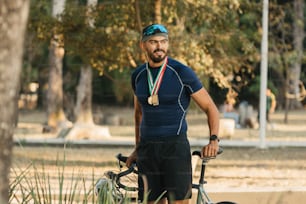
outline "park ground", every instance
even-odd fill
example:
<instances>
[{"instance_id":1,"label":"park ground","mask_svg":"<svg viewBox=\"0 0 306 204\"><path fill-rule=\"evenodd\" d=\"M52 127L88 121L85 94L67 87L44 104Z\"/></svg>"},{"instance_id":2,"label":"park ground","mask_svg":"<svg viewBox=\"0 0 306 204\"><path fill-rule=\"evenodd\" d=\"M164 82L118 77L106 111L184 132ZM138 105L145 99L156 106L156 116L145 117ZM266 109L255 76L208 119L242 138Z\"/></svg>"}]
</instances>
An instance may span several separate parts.
<instances>
[{"instance_id":1,"label":"park ground","mask_svg":"<svg viewBox=\"0 0 306 204\"><path fill-rule=\"evenodd\" d=\"M208 164L207 172L207 179L208 183L206 188L215 201L230 200L243 204L262 203L272 204L299 203L306 200L306 146L302 145L306 140L306 110L290 111L288 124L283 123L284 113L280 111L272 115L272 124L267 124L266 138L267 142L279 141L300 143L301 145L291 146L282 145L263 149L256 146L241 146L232 144L224 147L224 153ZM13 158L13 169L23 169L30 163L43 164L46 171L51 174L56 182L58 160L65 159L66 163L65 172L68 178L72 172L78 172L91 180L94 171L96 178L103 176L103 172L110 169L117 170L115 157L117 153L129 154L134 146L100 146L72 145L64 147L60 145L50 146L46 143L42 145L29 146L25 143L15 143ZM51 139L56 137L56 135L41 133L45 114L39 111L20 112L18 125L14 137L15 141L21 141L27 139L37 139L42 138ZM129 108L122 109L106 107L105 115L120 117L120 124L107 125L112 136L104 140L113 141L117 140L133 141L133 127L132 123L133 113ZM195 111L188 116L189 124L189 136L192 141L207 141L207 128L205 124L205 116ZM224 143L231 141L259 141L259 129L240 128L235 130L235 134L230 138L224 138ZM195 176L198 172L199 164L195 169Z\"/></svg>"}]
</instances>

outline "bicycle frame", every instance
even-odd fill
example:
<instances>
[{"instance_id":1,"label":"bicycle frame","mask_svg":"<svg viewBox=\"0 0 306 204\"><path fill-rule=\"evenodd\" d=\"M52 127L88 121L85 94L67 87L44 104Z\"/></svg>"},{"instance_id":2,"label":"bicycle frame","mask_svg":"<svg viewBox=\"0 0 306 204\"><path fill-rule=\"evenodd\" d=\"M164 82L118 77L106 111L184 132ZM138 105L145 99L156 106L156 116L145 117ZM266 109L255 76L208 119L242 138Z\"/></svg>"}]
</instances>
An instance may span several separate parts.
<instances>
[{"instance_id":1,"label":"bicycle frame","mask_svg":"<svg viewBox=\"0 0 306 204\"><path fill-rule=\"evenodd\" d=\"M204 184L208 183L204 180L205 172L206 165L208 161L204 159L202 161L201 168L201 172L198 184L193 184L192 187L193 188L197 189L197 198L196 203L199 204L213 204L213 202L212 202L204 188Z\"/></svg>"}]
</instances>

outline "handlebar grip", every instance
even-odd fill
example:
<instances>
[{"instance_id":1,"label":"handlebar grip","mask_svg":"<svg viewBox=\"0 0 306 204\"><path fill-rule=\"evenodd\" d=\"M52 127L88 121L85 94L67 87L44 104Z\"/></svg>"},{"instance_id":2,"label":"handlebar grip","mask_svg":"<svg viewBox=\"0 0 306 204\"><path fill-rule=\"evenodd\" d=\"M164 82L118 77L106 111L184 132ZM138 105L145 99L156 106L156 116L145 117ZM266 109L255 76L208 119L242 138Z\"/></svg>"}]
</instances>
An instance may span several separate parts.
<instances>
[{"instance_id":1,"label":"handlebar grip","mask_svg":"<svg viewBox=\"0 0 306 204\"><path fill-rule=\"evenodd\" d=\"M120 152L116 157L119 161L126 163L128 157L127 156L123 156Z\"/></svg>"},{"instance_id":2,"label":"handlebar grip","mask_svg":"<svg viewBox=\"0 0 306 204\"><path fill-rule=\"evenodd\" d=\"M120 152L116 157L117 158L119 162L124 162L125 164L128 158L127 156L123 156ZM137 167L136 162L133 162L129 168L128 166L128 171L130 171L129 173L133 172L137 174L139 172L135 169L136 165ZM122 167L121 164L120 167Z\"/></svg>"},{"instance_id":3,"label":"handlebar grip","mask_svg":"<svg viewBox=\"0 0 306 204\"><path fill-rule=\"evenodd\" d=\"M196 155L200 157L201 157L201 151L194 151L193 150L192 155ZM222 153L223 153L223 148L219 147L217 154L218 155Z\"/></svg>"}]
</instances>

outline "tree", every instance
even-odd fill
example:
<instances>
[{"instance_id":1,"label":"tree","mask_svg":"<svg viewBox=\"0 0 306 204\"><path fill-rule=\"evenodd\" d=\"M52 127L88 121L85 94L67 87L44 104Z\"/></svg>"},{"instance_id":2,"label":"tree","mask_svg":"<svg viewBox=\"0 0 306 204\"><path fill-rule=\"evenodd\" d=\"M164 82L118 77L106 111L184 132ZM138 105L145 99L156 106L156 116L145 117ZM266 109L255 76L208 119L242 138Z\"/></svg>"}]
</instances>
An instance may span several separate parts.
<instances>
[{"instance_id":1,"label":"tree","mask_svg":"<svg viewBox=\"0 0 306 204\"><path fill-rule=\"evenodd\" d=\"M63 80L62 76L63 64L63 58L65 53L64 44L64 37L58 28L59 27L55 27L51 30L52 36L50 43L49 52L49 64L50 68L49 75L49 79L47 95L47 127L45 127L45 131L57 131L58 127L62 128L66 128L71 125L67 120L63 108ZM52 17L57 18L59 21L60 16L64 10L65 4L65 0L53 0L52 9Z\"/></svg>"},{"instance_id":2,"label":"tree","mask_svg":"<svg viewBox=\"0 0 306 204\"><path fill-rule=\"evenodd\" d=\"M17 103L19 91L19 83L22 61L24 37L28 15L29 5L29 1L25 0L17 0L13 1L9 0L5 0L0 2L0 40L1 38L0 47L0 99L0 143L0 203L8 203L9 181L9 176L13 144L13 136L14 130L17 120Z\"/></svg>"}]
</instances>

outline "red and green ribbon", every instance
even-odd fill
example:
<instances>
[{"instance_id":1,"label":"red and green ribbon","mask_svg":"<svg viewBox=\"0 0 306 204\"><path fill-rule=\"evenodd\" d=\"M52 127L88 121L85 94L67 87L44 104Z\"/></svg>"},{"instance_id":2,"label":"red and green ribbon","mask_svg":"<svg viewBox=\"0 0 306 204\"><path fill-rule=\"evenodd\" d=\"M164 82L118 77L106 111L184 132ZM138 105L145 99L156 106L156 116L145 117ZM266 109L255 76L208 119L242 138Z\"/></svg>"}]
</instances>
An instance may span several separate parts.
<instances>
[{"instance_id":1,"label":"red and green ribbon","mask_svg":"<svg viewBox=\"0 0 306 204\"><path fill-rule=\"evenodd\" d=\"M157 95L159 89L163 78L163 76L167 66L167 57L166 57L163 64L162 65L154 82L153 77L149 69L148 68L148 62L147 65L147 76L148 80L149 92L151 96L153 95Z\"/></svg>"}]
</instances>

